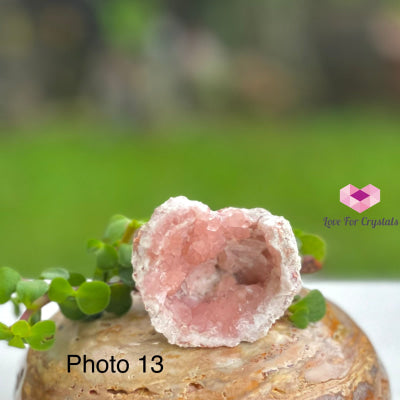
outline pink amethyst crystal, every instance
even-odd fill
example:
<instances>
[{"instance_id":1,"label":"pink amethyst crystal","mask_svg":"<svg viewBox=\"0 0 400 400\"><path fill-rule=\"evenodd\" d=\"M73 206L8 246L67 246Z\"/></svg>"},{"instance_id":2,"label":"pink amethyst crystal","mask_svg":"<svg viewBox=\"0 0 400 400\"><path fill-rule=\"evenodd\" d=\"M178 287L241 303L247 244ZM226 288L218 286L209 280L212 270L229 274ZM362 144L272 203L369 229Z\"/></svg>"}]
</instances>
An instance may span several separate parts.
<instances>
[{"instance_id":1,"label":"pink amethyst crystal","mask_svg":"<svg viewBox=\"0 0 400 400\"><path fill-rule=\"evenodd\" d=\"M132 261L134 268L134 278L155 329L164 334L170 343L186 347L193 346L203 346L210 347L225 346L234 347L242 341L253 342L266 334L275 320L282 316L301 287L300 269L301 264L294 235L288 220L260 208L251 209L229 208L213 211L204 204L180 196L168 200L155 210L150 220L139 231L134 241Z\"/></svg>"}]
</instances>

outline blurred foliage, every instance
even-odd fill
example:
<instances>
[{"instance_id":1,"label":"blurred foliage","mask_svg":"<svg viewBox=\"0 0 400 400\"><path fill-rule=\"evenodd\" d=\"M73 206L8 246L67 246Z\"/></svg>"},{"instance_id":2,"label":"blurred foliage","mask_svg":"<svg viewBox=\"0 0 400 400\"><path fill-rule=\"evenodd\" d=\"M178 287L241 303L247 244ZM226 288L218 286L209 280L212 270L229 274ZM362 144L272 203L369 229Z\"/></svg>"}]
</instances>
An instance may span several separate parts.
<instances>
[{"instance_id":1,"label":"blurred foliage","mask_svg":"<svg viewBox=\"0 0 400 400\"><path fill-rule=\"evenodd\" d=\"M400 104L400 12L391 2L329 0L323 3L312 0L297 2L266 0L249 3L243 0L190 2L182 0L97 0L3 0L0 4L0 63L2 70L0 77L0 118L13 123L20 123L27 117L40 116L56 108L75 107L91 112L99 112L114 119L154 122L199 112L212 113L245 113L278 115L303 109L314 110L327 105L363 103Z\"/></svg>"},{"instance_id":2,"label":"blurred foliage","mask_svg":"<svg viewBox=\"0 0 400 400\"><path fill-rule=\"evenodd\" d=\"M96 10L99 16L99 20L100 24L103 28L103 32L104 36L111 46L127 51L131 51L138 50L143 41L151 23L159 11L161 3L157 0L142 1L138 0L118 0L116 1L106 1L100 2Z\"/></svg>"},{"instance_id":3,"label":"blurred foliage","mask_svg":"<svg viewBox=\"0 0 400 400\"><path fill-rule=\"evenodd\" d=\"M136 218L148 218L155 207L171 196L182 195L205 202L215 209L227 206L250 207L263 207L290 220L294 227L318 234L326 239L328 247L325 268L318 276L358 278L362 277L391 278L400 276L397 251L400 235L398 226L324 228L323 218L361 217L357 213L339 202L339 188L351 183L359 187L372 183L381 189L382 202L361 215L371 218L398 218L398 200L400 193L396 175L400 168L398 153L400 147L399 116L365 110L349 110L283 120L226 119L189 121L185 123L138 129L122 125L69 118L34 127L13 129L0 136L0 243L1 265L9 265L32 277L45 267L62 266L86 274L93 269L92 260L85 254L86 239L101 235L103 227L112 214L121 213Z\"/></svg>"}]
</instances>

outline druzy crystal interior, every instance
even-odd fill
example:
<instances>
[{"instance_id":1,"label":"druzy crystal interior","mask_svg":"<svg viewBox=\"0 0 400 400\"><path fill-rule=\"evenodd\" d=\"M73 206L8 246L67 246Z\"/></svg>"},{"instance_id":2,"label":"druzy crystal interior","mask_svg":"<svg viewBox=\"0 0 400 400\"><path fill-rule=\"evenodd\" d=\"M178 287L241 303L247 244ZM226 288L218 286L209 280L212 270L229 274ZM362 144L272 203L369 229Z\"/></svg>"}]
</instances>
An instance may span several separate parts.
<instances>
[{"instance_id":1,"label":"druzy crystal interior","mask_svg":"<svg viewBox=\"0 0 400 400\"><path fill-rule=\"evenodd\" d=\"M282 217L278 217L261 208L249 209L229 208L213 211L203 204L182 196L170 199L156 209L149 222L142 227L134 241L133 255L134 277L146 308L156 330L164 334L171 343L183 346L234 346L243 341L252 342L265 335L275 320L282 316L301 286L300 273L300 260L295 239L289 223Z\"/></svg>"}]
</instances>

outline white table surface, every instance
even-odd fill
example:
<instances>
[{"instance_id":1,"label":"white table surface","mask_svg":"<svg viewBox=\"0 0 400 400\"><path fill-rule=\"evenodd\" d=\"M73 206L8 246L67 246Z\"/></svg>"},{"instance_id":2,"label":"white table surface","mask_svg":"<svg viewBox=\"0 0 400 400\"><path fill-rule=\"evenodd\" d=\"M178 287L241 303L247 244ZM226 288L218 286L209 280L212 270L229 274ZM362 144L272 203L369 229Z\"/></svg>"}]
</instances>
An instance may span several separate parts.
<instances>
[{"instance_id":1,"label":"white table surface","mask_svg":"<svg viewBox=\"0 0 400 400\"><path fill-rule=\"evenodd\" d=\"M393 400L400 400L400 281L392 282L319 281L308 278L304 285L311 289L319 289L328 298L347 311L362 328L372 341L389 375ZM11 348L1 341L0 346L0 400L12 400L16 377L19 367L23 362L25 355L25 351ZM8 304L0 306L0 321L4 323L12 323L14 319L10 308ZM57 308L48 305L44 314L47 318Z\"/></svg>"}]
</instances>

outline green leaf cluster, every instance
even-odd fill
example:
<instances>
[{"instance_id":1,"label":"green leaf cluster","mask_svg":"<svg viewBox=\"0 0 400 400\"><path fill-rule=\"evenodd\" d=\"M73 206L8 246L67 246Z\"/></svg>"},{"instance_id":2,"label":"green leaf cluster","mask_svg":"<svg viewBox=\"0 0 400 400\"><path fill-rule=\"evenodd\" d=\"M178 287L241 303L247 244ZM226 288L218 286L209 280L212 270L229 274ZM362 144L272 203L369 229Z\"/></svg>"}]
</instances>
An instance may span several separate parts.
<instances>
[{"instance_id":1,"label":"green leaf cluster","mask_svg":"<svg viewBox=\"0 0 400 400\"><path fill-rule=\"evenodd\" d=\"M48 350L53 344L56 331L56 325L52 320L39 321L32 325L25 320L19 320L9 327L1 323L0 324L0 340L6 340L11 347L24 348L27 343L35 350L41 351Z\"/></svg>"},{"instance_id":2,"label":"green leaf cluster","mask_svg":"<svg viewBox=\"0 0 400 400\"><path fill-rule=\"evenodd\" d=\"M89 240L87 244L88 253L95 255L96 265L92 281L79 280L79 276L71 275L68 278L60 275L51 282L49 290L49 299L59 304L61 312L68 318L74 320L82 320L99 316L104 311L110 312L120 316L129 310L132 304L131 293L135 286L132 276L133 271L131 263L132 249L132 241L134 233L145 222L127 218L122 215L116 215L111 218L103 236L102 240L94 239Z\"/></svg>"},{"instance_id":3,"label":"green leaf cluster","mask_svg":"<svg viewBox=\"0 0 400 400\"><path fill-rule=\"evenodd\" d=\"M127 218L121 215L114 215L111 219L106 229L102 240L92 239L88 241L87 246L88 252L94 254L96 259L96 269L94 275L94 280L100 280L105 282L112 281L117 277L119 281L134 291L135 287L132 277L133 270L131 265L132 249L132 241L135 231L142 226L145 222Z\"/></svg>"},{"instance_id":4,"label":"green leaf cluster","mask_svg":"<svg viewBox=\"0 0 400 400\"><path fill-rule=\"evenodd\" d=\"M323 296L319 290L311 290L304 298L295 297L294 302L288 309L289 313L289 318L295 326L301 329L305 329L310 322L316 322L322 319L326 312L326 302Z\"/></svg>"},{"instance_id":5,"label":"green leaf cluster","mask_svg":"<svg viewBox=\"0 0 400 400\"><path fill-rule=\"evenodd\" d=\"M89 320L98 317L105 311L119 315L126 313L130 308L132 304L131 292L136 288L132 276L131 256L132 252L132 241L134 233L144 222L130 219L121 215L112 217L106 229L102 240L93 239L88 242L88 252L94 254L96 261L96 266L92 279L88 280L82 274L59 267L50 268L43 271L38 279L27 280L22 278L14 269L7 267L0 267L0 304L10 301L14 304L15 314L20 315L20 308L23 304L26 309L17 322L10 326L0 323L0 340L6 340L10 346L22 348L27 344L36 350L46 350L51 347L54 341L56 327L53 321L41 321L41 308L51 301L58 303L61 311L67 318L74 320Z\"/></svg>"},{"instance_id":6,"label":"green leaf cluster","mask_svg":"<svg viewBox=\"0 0 400 400\"><path fill-rule=\"evenodd\" d=\"M303 255L309 255L313 256L316 260L321 261L325 258L326 252L326 245L323 239L316 235L305 233L298 229L294 229L294 233L299 243L299 252Z\"/></svg>"}]
</instances>

